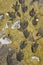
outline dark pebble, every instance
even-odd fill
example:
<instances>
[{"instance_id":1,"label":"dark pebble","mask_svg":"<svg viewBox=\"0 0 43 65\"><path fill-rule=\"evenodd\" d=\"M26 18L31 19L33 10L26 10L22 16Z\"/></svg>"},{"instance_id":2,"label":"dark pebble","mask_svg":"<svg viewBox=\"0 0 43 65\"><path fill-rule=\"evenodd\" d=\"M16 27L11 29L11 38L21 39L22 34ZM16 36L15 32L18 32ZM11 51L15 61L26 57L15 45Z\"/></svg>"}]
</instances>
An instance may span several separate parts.
<instances>
[{"instance_id":1,"label":"dark pebble","mask_svg":"<svg viewBox=\"0 0 43 65\"><path fill-rule=\"evenodd\" d=\"M30 32L27 31L29 30L24 30L23 33L26 39L27 37L28 39Z\"/></svg>"},{"instance_id":2,"label":"dark pebble","mask_svg":"<svg viewBox=\"0 0 43 65\"><path fill-rule=\"evenodd\" d=\"M25 21L24 19L23 23L21 22L20 24L22 29L23 29L27 28L28 24L28 21Z\"/></svg>"},{"instance_id":3,"label":"dark pebble","mask_svg":"<svg viewBox=\"0 0 43 65\"><path fill-rule=\"evenodd\" d=\"M35 53L38 47L38 45L39 44L36 43L32 44L31 49L33 53Z\"/></svg>"},{"instance_id":4,"label":"dark pebble","mask_svg":"<svg viewBox=\"0 0 43 65\"><path fill-rule=\"evenodd\" d=\"M19 6L17 1L15 5L14 6L14 3L12 8L17 12L19 10Z\"/></svg>"},{"instance_id":5,"label":"dark pebble","mask_svg":"<svg viewBox=\"0 0 43 65\"><path fill-rule=\"evenodd\" d=\"M32 8L32 9L29 13L29 14L32 18L35 14L34 8Z\"/></svg>"},{"instance_id":6,"label":"dark pebble","mask_svg":"<svg viewBox=\"0 0 43 65\"><path fill-rule=\"evenodd\" d=\"M13 12L8 12L9 16L11 19L11 20L15 18L16 18L15 13Z\"/></svg>"},{"instance_id":7,"label":"dark pebble","mask_svg":"<svg viewBox=\"0 0 43 65\"><path fill-rule=\"evenodd\" d=\"M24 30L25 29L26 29L28 25L28 21L23 20L25 21L21 22L20 21L20 26L21 26L19 30L18 28L18 30L23 32Z\"/></svg>"},{"instance_id":8,"label":"dark pebble","mask_svg":"<svg viewBox=\"0 0 43 65\"><path fill-rule=\"evenodd\" d=\"M24 56L24 54L20 51L19 51L16 56L16 57L18 61L22 61Z\"/></svg>"},{"instance_id":9,"label":"dark pebble","mask_svg":"<svg viewBox=\"0 0 43 65\"><path fill-rule=\"evenodd\" d=\"M24 41L22 41L20 45L20 48L23 49L26 47L27 43Z\"/></svg>"},{"instance_id":10,"label":"dark pebble","mask_svg":"<svg viewBox=\"0 0 43 65\"><path fill-rule=\"evenodd\" d=\"M20 5L21 4L24 4L25 0L19 0Z\"/></svg>"},{"instance_id":11,"label":"dark pebble","mask_svg":"<svg viewBox=\"0 0 43 65\"><path fill-rule=\"evenodd\" d=\"M21 17L21 15L18 11L17 14L17 16Z\"/></svg>"},{"instance_id":12,"label":"dark pebble","mask_svg":"<svg viewBox=\"0 0 43 65\"><path fill-rule=\"evenodd\" d=\"M28 7L24 5L22 7L22 12L25 13L27 11Z\"/></svg>"},{"instance_id":13,"label":"dark pebble","mask_svg":"<svg viewBox=\"0 0 43 65\"><path fill-rule=\"evenodd\" d=\"M32 22L33 25L37 25L39 23L37 22L39 21L35 20L39 18L35 16Z\"/></svg>"}]
</instances>

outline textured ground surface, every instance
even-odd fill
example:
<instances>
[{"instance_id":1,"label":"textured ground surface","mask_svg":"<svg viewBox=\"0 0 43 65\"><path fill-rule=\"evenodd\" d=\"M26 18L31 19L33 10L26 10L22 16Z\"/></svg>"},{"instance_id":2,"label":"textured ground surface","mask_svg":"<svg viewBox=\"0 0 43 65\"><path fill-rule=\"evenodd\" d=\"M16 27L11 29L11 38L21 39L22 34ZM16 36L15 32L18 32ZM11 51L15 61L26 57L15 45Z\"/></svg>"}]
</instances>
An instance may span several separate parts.
<instances>
[{"instance_id":1,"label":"textured ground surface","mask_svg":"<svg viewBox=\"0 0 43 65\"><path fill-rule=\"evenodd\" d=\"M21 9L21 4L19 4L20 6L19 12L21 13L21 17L16 16L16 18L14 19L14 23L17 20L21 19L21 22L23 22L24 20L28 20L28 23L29 23L27 28L26 28L30 33L29 37L27 38L24 37L23 33L21 31L17 30L17 28L14 29L13 31L10 27L11 27L12 23L9 24L9 29L7 29L5 31L5 35L8 36L9 32L11 36L11 40L14 41L12 43L7 45L7 48L5 44L5 47L1 48L3 46L0 44L0 48L1 48L0 50L0 65L43 65L43 38L42 37L39 39L39 37L35 35L36 34L36 28L38 30L41 27L43 28L43 5L38 5L38 3L37 2L35 2L32 5L30 5L31 0L25 0L25 3L28 6L28 9L27 12L24 14L24 13L23 14ZM12 8L13 4L15 4L16 3L16 1L18 1L18 0L0 0L0 13L4 13L4 19L0 21L0 33L4 27L6 23L9 20L9 17L6 16L6 14L7 12L14 12L14 9ZM32 18L30 17L29 12L33 8L34 8L36 13L35 15L37 15L39 19L39 21L38 24L36 26L32 25L32 21L34 17ZM17 59L15 58L16 57L16 55L19 51L23 52L24 55L23 60L20 62L17 61ZM37 50L36 53L34 53L31 51L31 46L34 42L37 42L39 45ZM24 41L25 40L27 44L26 47L24 49L20 49L20 44L21 44L21 41ZM33 60L31 59L31 56L36 56L40 58L40 61L39 62L37 60ZM13 53L13 55L11 57L15 57L13 58L13 61L10 61L10 59L12 60L9 56L10 54ZM34 38L35 41L33 42L31 40L28 39L31 39L31 36ZM8 61L7 60L7 58L9 59L9 63L7 63ZM11 51L11 49L13 50ZM3 50L6 49L6 50ZM9 50L10 50L10 53ZM1 49L3 49L1 50ZM5 51L3 52L3 51ZM1 37L1 36L0 36ZM10 48L10 49L9 48ZM9 57L9 58L8 58ZM12 62L12 63L11 63ZM11 64L10 63L11 63Z\"/></svg>"}]
</instances>

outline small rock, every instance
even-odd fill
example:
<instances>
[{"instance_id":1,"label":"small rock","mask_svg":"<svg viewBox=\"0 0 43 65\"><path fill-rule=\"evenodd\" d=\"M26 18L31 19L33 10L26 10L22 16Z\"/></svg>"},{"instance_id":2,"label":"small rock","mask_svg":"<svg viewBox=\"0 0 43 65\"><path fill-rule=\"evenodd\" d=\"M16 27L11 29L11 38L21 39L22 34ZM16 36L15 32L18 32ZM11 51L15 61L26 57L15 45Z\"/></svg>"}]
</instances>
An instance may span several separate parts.
<instances>
[{"instance_id":1,"label":"small rock","mask_svg":"<svg viewBox=\"0 0 43 65\"><path fill-rule=\"evenodd\" d=\"M25 0L19 0L20 5L21 4L24 4Z\"/></svg>"},{"instance_id":2,"label":"small rock","mask_svg":"<svg viewBox=\"0 0 43 65\"><path fill-rule=\"evenodd\" d=\"M11 29L15 29L16 26L18 30L19 28L20 30L21 25L20 27L20 20L18 20L15 22L14 23L11 27Z\"/></svg>"},{"instance_id":3,"label":"small rock","mask_svg":"<svg viewBox=\"0 0 43 65\"><path fill-rule=\"evenodd\" d=\"M10 18L13 20L15 17L16 19L15 13L13 12L6 12L8 13Z\"/></svg>"},{"instance_id":4,"label":"small rock","mask_svg":"<svg viewBox=\"0 0 43 65\"><path fill-rule=\"evenodd\" d=\"M35 14L34 8L32 8L32 9L29 13L29 14L32 18Z\"/></svg>"},{"instance_id":5,"label":"small rock","mask_svg":"<svg viewBox=\"0 0 43 65\"><path fill-rule=\"evenodd\" d=\"M24 5L22 7L22 12L25 13L27 11L28 7Z\"/></svg>"},{"instance_id":6,"label":"small rock","mask_svg":"<svg viewBox=\"0 0 43 65\"><path fill-rule=\"evenodd\" d=\"M7 16L9 16L9 14L7 13L4 14Z\"/></svg>"},{"instance_id":7,"label":"small rock","mask_svg":"<svg viewBox=\"0 0 43 65\"><path fill-rule=\"evenodd\" d=\"M35 53L38 47L38 45L39 44L36 43L32 44L31 49L33 53Z\"/></svg>"},{"instance_id":8,"label":"small rock","mask_svg":"<svg viewBox=\"0 0 43 65\"><path fill-rule=\"evenodd\" d=\"M12 8L17 12L19 10L19 6L17 0L15 6L14 3Z\"/></svg>"},{"instance_id":9,"label":"small rock","mask_svg":"<svg viewBox=\"0 0 43 65\"><path fill-rule=\"evenodd\" d=\"M17 60L19 61L23 60L24 54L20 51L19 51L16 56Z\"/></svg>"},{"instance_id":10,"label":"small rock","mask_svg":"<svg viewBox=\"0 0 43 65\"><path fill-rule=\"evenodd\" d=\"M1 45L2 44L11 44L12 42L9 38L5 37L4 37L0 38Z\"/></svg>"},{"instance_id":11,"label":"small rock","mask_svg":"<svg viewBox=\"0 0 43 65\"><path fill-rule=\"evenodd\" d=\"M23 24L21 21L20 24L22 29L23 29L27 28L28 24L28 23L29 22L24 20Z\"/></svg>"},{"instance_id":12,"label":"small rock","mask_svg":"<svg viewBox=\"0 0 43 65\"><path fill-rule=\"evenodd\" d=\"M4 16L3 14L0 14L0 20L2 20Z\"/></svg>"},{"instance_id":13,"label":"small rock","mask_svg":"<svg viewBox=\"0 0 43 65\"><path fill-rule=\"evenodd\" d=\"M26 39L27 37L28 39L30 32L27 31L29 30L24 30L23 33Z\"/></svg>"},{"instance_id":14,"label":"small rock","mask_svg":"<svg viewBox=\"0 0 43 65\"><path fill-rule=\"evenodd\" d=\"M17 16L21 17L21 15L18 11L17 14Z\"/></svg>"},{"instance_id":15,"label":"small rock","mask_svg":"<svg viewBox=\"0 0 43 65\"><path fill-rule=\"evenodd\" d=\"M36 56L35 56L30 57L34 60L35 60L39 62L40 60L40 58Z\"/></svg>"},{"instance_id":16,"label":"small rock","mask_svg":"<svg viewBox=\"0 0 43 65\"><path fill-rule=\"evenodd\" d=\"M35 16L32 22L33 25L37 25L37 24L39 20L37 16Z\"/></svg>"},{"instance_id":17,"label":"small rock","mask_svg":"<svg viewBox=\"0 0 43 65\"><path fill-rule=\"evenodd\" d=\"M20 45L20 48L23 49L26 47L27 43L24 41L22 41Z\"/></svg>"}]
</instances>

